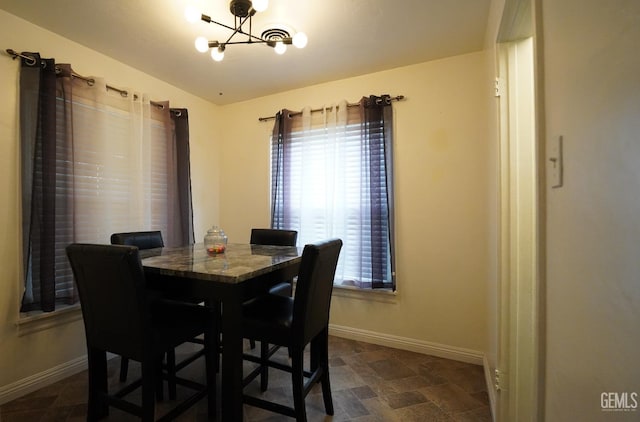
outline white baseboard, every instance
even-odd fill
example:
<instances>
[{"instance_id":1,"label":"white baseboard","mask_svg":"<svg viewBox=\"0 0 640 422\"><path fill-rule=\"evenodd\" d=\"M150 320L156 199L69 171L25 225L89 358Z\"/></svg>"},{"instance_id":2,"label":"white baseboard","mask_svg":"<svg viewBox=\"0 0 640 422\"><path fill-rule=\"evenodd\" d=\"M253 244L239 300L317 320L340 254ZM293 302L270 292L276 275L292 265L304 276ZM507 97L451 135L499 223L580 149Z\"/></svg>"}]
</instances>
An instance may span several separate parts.
<instances>
[{"instance_id":1,"label":"white baseboard","mask_svg":"<svg viewBox=\"0 0 640 422\"><path fill-rule=\"evenodd\" d=\"M329 326L329 333L334 336L356 340L424 354L475 364L483 365L484 361L484 353L474 350L440 344L398 336L331 324Z\"/></svg>"},{"instance_id":2,"label":"white baseboard","mask_svg":"<svg viewBox=\"0 0 640 422\"><path fill-rule=\"evenodd\" d=\"M86 355L77 358L73 360L25 378L8 385L0 387L0 405L7 403L56 382L87 369L87 358Z\"/></svg>"}]
</instances>

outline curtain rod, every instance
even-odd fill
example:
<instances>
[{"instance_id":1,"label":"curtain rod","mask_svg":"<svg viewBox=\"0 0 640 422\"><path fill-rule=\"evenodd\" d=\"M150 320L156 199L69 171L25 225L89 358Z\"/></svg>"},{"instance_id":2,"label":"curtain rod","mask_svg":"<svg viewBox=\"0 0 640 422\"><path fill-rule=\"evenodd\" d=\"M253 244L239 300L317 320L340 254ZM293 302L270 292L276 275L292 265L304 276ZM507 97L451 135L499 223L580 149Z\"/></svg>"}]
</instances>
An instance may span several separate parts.
<instances>
[{"instance_id":1,"label":"curtain rod","mask_svg":"<svg viewBox=\"0 0 640 422\"><path fill-rule=\"evenodd\" d=\"M257 119L261 122L267 121L275 119L275 114L274 116L264 117L260 117ZM403 100L405 99L404 95L399 95L394 97L390 97L390 100L394 101L398 101ZM333 106L329 107L326 107L313 109L309 110L313 113L314 112L318 112L333 108ZM350 107L359 106L359 103L348 103L346 107ZM291 115L289 116L293 116L302 114L302 112L294 112L289 114Z\"/></svg>"},{"instance_id":2,"label":"curtain rod","mask_svg":"<svg viewBox=\"0 0 640 422\"><path fill-rule=\"evenodd\" d=\"M28 65L33 65L37 62L33 57L24 55L19 53L12 49L5 49L6 53L11 56L14 61L17 57L24 58ZM73 71L72 70L71 76L82 80L86 82L90 87L95 83L95 79L82 76ZM113 91L118 92L121 96L125 98L129 95L128 91L117 88L110 85L106 84L106 88ZM164 109L164 105L160 103L150 100L150 104L161 109ZM180 117L181 113L179 110L169 110L175 113ZM137 100L138 98L137 94L134 94L134 100ZM59 72L58 68L56 68L56 72Z\"/></svg>"}]
</instances>

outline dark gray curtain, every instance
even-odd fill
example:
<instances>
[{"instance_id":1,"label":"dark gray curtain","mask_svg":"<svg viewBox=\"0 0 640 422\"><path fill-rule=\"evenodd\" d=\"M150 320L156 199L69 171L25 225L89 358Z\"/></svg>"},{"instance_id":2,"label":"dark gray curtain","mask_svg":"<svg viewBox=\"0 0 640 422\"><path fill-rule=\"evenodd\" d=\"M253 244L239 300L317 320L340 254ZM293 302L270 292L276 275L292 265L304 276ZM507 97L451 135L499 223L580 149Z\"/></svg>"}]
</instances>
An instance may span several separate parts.
<instances>
[{"instance_id":1,"label":"dark gray curtain","mask_svg":"<svg viewBox=\"0 0 640 422\"><path fill-rule=\"evenodd\" d=\"M171 108L171 118L174 123L176 156L177 164L177 184L178 192L177 204L178 210L177 214L180 224L176 225L179 231L176 236L181 242L182 245L194 244L194 233L192 203L192 197L190 167L189 130L188 110L183 108Z\"/></svg>"},{"instance_id":2,"label":"dark gray curtain","mask_svg":"<svg viewBox=\"0 0 640 422\"><path fill-rule=\"evenodd\" d=\"M287 209L289 201L287 200L288 194L287 190L289 174L286 170L290 164L290 156L288 146L291 140L292 126L292 120L290 116L291 111L284 109L276 114L273 132L272 133L272 172L271 176L272 180L272 199L271 228L280 229L289 228L290 224L289 213Z\"/></svg>"},{"instance_id":3,"label":"dark gray curtain","mask_svg":"<svg viewBox=\"0 0 640 422\"><path fill-rule=\"evenodd\" d=\"M395 272L394 220L392 133L393 127L392 101L390 95L364 97L360 100L362 150L363 156L368 157L371 203L371 224L370 228L372 257L371 262L372 288L379 288L390 287L382 281L392 279L392 290L396 289ZM390 270L388 266L388 257L390 257Z\"/></svg>"},{"instance_id":4,"label":"dark gray curtain","mask_svg":"<svg viewBox=\"0 0 640 422\"><path fill-rule=\"evenodd\" d=\"M67 225L67 221L56 218L56 206L65 206L64 201L56 201L56 184L60 176L58 175L56 154L65 151L70 140L66 136L68 132L66 116L70 115L70 104L59 100L70 94L70 66L58 64L52 59L42 59L38 53L22 53L33 60L22 58L20 78L20 137L22 192L22 217L23 251L25 286L21 311L40 310L47 312L54 310L56 299L72 304L78 299L73 286L65 290L65 296L56 298L56 225Z\"/></svg>"}]
</instances>

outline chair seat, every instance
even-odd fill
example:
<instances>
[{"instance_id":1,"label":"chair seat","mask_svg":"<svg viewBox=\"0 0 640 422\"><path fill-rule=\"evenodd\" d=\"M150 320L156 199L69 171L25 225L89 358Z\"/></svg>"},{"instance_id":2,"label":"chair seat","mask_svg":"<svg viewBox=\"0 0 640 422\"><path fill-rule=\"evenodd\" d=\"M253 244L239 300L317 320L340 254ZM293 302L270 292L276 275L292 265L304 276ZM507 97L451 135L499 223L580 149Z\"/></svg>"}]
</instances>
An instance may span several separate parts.
<instances>
[{"instance_id":1,"label":"chair seat","mask_svg":"<svg viewBox=\"0 0 640 422\"><path fill-rule=\"evenodd\" d=\"M265 294L246 302L243 306L243 331L246 337L254 340L263 341L278 345L287 345L290 341L293 317L294 298L274 294Z\"/></svg>"},{"instance_id":2,"label":"chair seat","mask_svg":"<svg viewBox=\"0 0 640 422\"><path fill-rule=\"evenodd\" d=\"M209 307L164 300L155 300L151 306L151 315L149 331L152 350L161 358L167 352L203 333L207 329L206 324L214 320L214 310ZM132 337L129 333L119 332L121 339L118 343L111 338L108 343L103 343L101 338L96 339L96 345L100 346L125 358L141 362L144 355L143 344L139 343L140 338Z\"/></svg>"},{"instance_id":3,"label":"chair seat","mask_svg":"<svg viewBox=\"0 0 640 422\"><path fill-rule=\"evenodd\" d=\"M205 306L162 299L155 302L152 306L152 320L153 340L156 344L158 349L168 350L173 349L181 344L190 340L198 336L206 330L206 324L214 321L214 309ZM171 313L166 311L171 309Z\"/></svg>"},{"instance_id":4,"label":"chair seat","mask_svg":"<svg viewBox=\"0 0 640 422\"><path fill-rule=\"evenodd\" d=\"M289 296L289 297L293 296L293 288L291 280L290 281L279 283L269 289L269 293L272 294L276 294L284 296Z\"/></svg>"}]
</instances>

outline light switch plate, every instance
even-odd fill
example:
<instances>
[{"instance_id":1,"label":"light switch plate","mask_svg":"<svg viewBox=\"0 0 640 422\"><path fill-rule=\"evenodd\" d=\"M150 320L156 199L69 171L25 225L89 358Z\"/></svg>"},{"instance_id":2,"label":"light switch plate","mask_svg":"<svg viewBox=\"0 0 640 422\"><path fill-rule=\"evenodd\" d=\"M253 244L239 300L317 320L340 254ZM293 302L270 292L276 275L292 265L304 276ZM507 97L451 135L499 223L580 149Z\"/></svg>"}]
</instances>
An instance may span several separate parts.
<instances>
[{"instance_id":1,"label":"light switch plate","mask_svg":"<svg viewBox=\"0 0 640 422\"><path fill-rule=\"evenodd\" d=\"M562 187L563 183L563 136L558 136L552 140L549 151L549 156L548 161L549 169L548 174L551 185L551 188L557 188Z\"/></svg>"}]
</instances>

